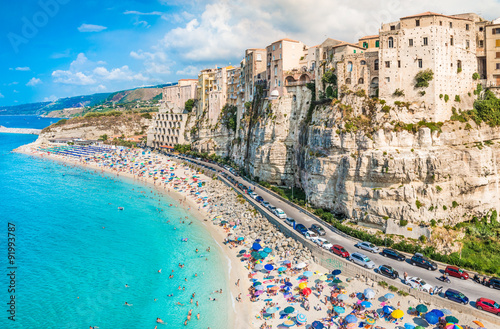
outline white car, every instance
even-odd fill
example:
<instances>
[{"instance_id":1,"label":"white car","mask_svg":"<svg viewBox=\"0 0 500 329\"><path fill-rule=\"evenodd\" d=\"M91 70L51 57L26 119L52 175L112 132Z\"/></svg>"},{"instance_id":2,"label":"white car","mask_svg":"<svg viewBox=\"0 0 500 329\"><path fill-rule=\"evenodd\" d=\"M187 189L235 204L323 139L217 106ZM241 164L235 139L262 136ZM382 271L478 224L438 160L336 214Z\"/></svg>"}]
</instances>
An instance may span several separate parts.
<instances>
[{"instance_id":1,"label":"white car","mask_svg":"<svg viewBox=\"0 0 500 329\"><path fill-rule=\"evenodd\" d=\"M280 208L276 208L274 211L274 213L278 218L282 219L286 219L287 217L286 213L281 209Z\"/></svg>"},{"instance_id":2,"label":"white car","mask_svg":"<svg viewBox=\"0 0 500 329\"><path fill-rule=\"evenodd\" d=\"M330 250L333 245L327 240L323 238L319 237L312 240L312 241L321 247L327 250Z\"/></svg>"},{"instance_id":3,"label":"white car","mask_svg":"<svg viewBox=\"0 0 500 329\"><path fill-rule=\"evenodd\" d=\"M410 285L413 289L414 288L418 290L421 290L425 292L430 292L430 289L434 288L429 284L425 282L425 281L418 277L411 277L407 279L406 284Z\"/></svg>"},{"instance_id":4,"label":"white car","mask_svg":"<svg viewBox=\"0 0 500 329\"><path fill-rule=\"evenodd\" d=\"M377 253L380 251L378 247L369 242L365 242L360 242L355 245L355 247L368 251L372 252L373 253Z\"/></svg>"},{"instance_id":5,"label":"white car","mask_svg":"<svg viewBox=\"0 0 500 329\"><path fill-rule=\"evenodd\" d=\"M364 254L355 252L356 253L351 254L350 258L351 262L370 269L374 268L375 266L374 262L372 261L365 255Z\"/></svg>"},{"instance_id":6,"label":"white car","mask_svg":"<svg viewBox=\"0 0 500 329\"><path fill-rule=\"evenodd\" d=\"M318 238L318 235L317 234L313 232L308 230L304 235L306 239L307 239L313 242Z\"/></svg>"}]
</instances>

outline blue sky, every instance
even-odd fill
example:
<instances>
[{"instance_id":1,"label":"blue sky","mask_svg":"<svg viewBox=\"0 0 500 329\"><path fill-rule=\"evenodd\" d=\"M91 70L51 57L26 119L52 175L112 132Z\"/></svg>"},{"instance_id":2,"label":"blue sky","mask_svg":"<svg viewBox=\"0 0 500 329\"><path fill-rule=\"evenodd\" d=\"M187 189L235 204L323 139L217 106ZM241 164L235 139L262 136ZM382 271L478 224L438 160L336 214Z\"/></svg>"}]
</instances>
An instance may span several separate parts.
<instances>
[{"instance_id":1,"label":"blue sky","mask_svg":"<svg viewBox=\"0 0 500 329\"><path fill-rule=\"evenodd\" d=\"M238 64L243 56L244 49L256 47L263 48L274 40L285 37L300 40L309 45L319 44L327 37L353 42L363 35L376 34L381 22L396 21L400 17L427 11L449 14L475 12L490 20L500 16L500 0L486 0L479 2L464 0L423 1L408 3L404 0L361 0L354 2L335 0L300 1L294 0L118 0L24 0L19 1L2 1L0 13L0 106L50 100L62 97L112 91L176 81L180 78L194 78L200 69L217 65Z\"/></svg>"}]
</instances>

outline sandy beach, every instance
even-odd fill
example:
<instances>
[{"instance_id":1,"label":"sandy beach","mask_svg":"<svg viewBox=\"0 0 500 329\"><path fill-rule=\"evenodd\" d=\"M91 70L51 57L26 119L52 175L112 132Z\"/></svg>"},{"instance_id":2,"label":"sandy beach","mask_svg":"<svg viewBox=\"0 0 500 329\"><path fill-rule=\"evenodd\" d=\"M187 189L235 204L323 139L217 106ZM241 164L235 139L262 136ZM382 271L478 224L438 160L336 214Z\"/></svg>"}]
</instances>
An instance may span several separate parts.
<instances>
[{"instance_id":1,"label":"sandy beach","mask_svg":"<svg viewBox=\"0 0 500 329\"><path fill-rule=\"evenodd\" d=\"M462 327L478 328L479 324L472 322L479 320L471 308L471 314L455 314L447 310L441 310L438 305L423 305L413 297L404 297L390 291L374 282L367 282L333 273L315 263L309 251L292 239L286 237L273 226L230 188L222 182L190 168L187 163L164 156L139 150L118 152L110 151L106 158L97 152L80 157L73 157L48 151L46 146L31 144L19 147L18 152L87 167L91 169L142 182L158 192L168 194L201 221L227 257L230 292L233 307L230 313L230 328L282 328L292 326L299 326L307 328L388 328L440 328L425 321L425 316L416 311L417 306L428 311L435 309L443 326L452 316L456 317ZM496 326L482 321L488 329Z\"/></svg>"}]
</instances>

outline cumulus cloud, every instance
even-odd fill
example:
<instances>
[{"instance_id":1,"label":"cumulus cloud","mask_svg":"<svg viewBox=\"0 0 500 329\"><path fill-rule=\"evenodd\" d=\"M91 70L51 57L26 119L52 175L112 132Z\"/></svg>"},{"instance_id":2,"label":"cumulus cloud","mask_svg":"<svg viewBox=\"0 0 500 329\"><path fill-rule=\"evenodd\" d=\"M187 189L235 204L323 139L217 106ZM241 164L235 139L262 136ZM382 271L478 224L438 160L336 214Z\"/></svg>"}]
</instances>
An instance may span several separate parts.
<instances>
[{"instance_id":1,"label":"cumulus cloud","mask_svg":"<svg viewBox=\"0 0 500 329\"><path fill-rule=\"evenodd\" d=\"M163 75L170 74L171 72L170 68L172 64L169 60L165 52L161 51L157 51L149 52L141 50L136 51L131 51L130 54L131 57L138 60L142 60L144 64L144 69L145 73L152 75Z\"/></svg>"},{"instance_id":2,"label":"cumulus cloud","mask_svg":"<svg viewBox=\"0 0 500 329\"><path fill-rule=\"evenodd\" d=\"M119 68L113 68L109 69L104 66L106 63L102 61L95 62L88 59L84 53L80 53L74 61L70 65L68 70L56 70L52 72L53 82L71 85L79 85L83 86L88 85L97 85L97 89L103 90L106 88L104 82L131 82L135 81L143 83L145 82L155 80L138 73L134 72L126 65Z\"/></svg>"},{"instance_id":3,"label":"cumulus cloud","mask_svg":"<svg viewBox=\"0 0 500 329\"><path fill-rule=\"evenodd\" d=\"M195 76L199 73L200 69L200 68L190 65L189 65L178 71L177 70L176 74L182 76Z\"/></svg>"},{"instance_id":4,"label":"cumulus cloud","mask_svg":"<svg viewBox=\"0 0 500 329\"><path fill-rule=\"evenodd\" d=\"M42 83L41 79L33 77L33 78L30 79L26 85L27 86L35 86Z\"/></svg>"},{"instance_id":5,"label":"cumulus cloud","mask_svg":"<svg viewBox=\"0 0 500 329\"><path fill-rule=\"evenodd\" d=\"M104 30L108 28L107 27L99 25L89 24L85 24L85 23L78 27L78 31L81 32L99 32Z\"/></svg>"}]
</instances>

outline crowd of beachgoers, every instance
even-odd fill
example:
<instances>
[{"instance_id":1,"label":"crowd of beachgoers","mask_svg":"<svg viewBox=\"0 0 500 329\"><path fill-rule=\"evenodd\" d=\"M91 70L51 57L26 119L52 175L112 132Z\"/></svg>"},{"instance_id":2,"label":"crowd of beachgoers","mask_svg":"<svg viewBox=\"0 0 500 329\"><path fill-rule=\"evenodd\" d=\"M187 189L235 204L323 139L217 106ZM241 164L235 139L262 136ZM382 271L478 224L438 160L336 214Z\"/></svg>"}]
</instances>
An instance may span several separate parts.
<instances>
[{"instance_id":1,"label":"crowd of beachgoers","mask_svg":"<svg viewBox=\"0 0 500 329\"><path fill-rule=\"evenodd\" d=\"M116 175L125 175L151 183L153 187L176 196L183 207L197 212L199 219L205 222L210 230L219 230L224 250L238 262L240 274L231 285L231 295L237 305L246 305L237 309L247 313L248 328L282 328L295 326L309 328L360 328L387 329L400 328L408 329L437 328L455 329L466 328L483 328L484 324L473 314L461 314L429 304L423 303L411 296L404 297L393 293L373 281L344 275L341 268L329 271L315 262L310 251L292 238L286 236L234 191L233 187L215 177L213 172L207 173L198 172L193 165L179 159L140 149L75 148L46 146L32 145L20 151L25 153L52 157L110 172ZM494 329L492 324L484 323ZM186 320L186 326L192 325Z\"/></svg>"}]
</instances>

